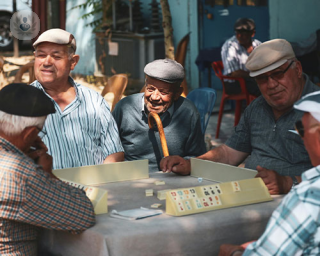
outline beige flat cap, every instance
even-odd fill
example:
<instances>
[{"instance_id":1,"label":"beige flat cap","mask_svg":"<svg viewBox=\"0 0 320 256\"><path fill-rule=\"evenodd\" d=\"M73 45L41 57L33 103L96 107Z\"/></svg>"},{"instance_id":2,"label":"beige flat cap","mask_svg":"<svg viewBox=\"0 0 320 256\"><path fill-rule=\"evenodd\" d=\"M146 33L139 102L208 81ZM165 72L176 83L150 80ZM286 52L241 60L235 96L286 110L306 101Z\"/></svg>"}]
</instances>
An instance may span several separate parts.
<instances>
[{"instance_id":1,"label":"beige flat cap","mask_svg":"<svg viewBox=\"0 0 320 256\"><path fill-rule=\"evenodd\" d=\"M268 72L277 68L285 63L289 59L295 58L295 54L290 43L283 39L275 39L273 40L267 41L255 48L249 56L245 65L250 72L250 77L255 77L261 74Z\"/></svg>"},{"instance_id":2,"label":"beige flat cap","mask_svg":"<svg viewBox=\"0 0 320 256\"><path fill-rule=\"evenodd\" d=\"M144 69L144 73L150 77L169 83L173 84L174 83L180 83L184 80L185 74L183 66L179 63L171 59L159 59L154 61L147 64Z\"/></svg>"},{"instance_id":3,"label":"beige flat cap","mask_svg":"<svg viewBox=\"0 0 320 256\"><path fill-rule=\"evenodd\" d=\"M73 35L70 33L64 30L55 28L56 29L51 29L46 31L42 33L34 43L33 46L34 48L41 43L46 42L54 43L62 45L70 45L76 52L76 41Z\"/></svg>"}]
</instances>

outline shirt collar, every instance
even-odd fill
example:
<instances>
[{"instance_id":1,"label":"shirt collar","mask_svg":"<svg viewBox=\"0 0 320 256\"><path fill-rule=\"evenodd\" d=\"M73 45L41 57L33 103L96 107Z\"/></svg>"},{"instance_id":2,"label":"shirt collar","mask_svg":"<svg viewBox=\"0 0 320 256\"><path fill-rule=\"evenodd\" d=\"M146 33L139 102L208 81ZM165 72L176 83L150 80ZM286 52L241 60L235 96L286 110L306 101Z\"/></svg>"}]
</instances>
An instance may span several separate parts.
<instances>
[{"instance_id":1,"label":"shirt collar","mask_svg":"<svg viewBox=\"0 0 320 256\"><path fill-rule=\"evenodd\" d=\"M170 107L169 107L165 113L168 113L171 118L174 112L174 102L173 102ZM141 111L145 113L146 114L147 114L146 112L144 100L144 92L142 95L142 107ZM160 116L161 120L162 120L162 119ZM165 115L160 115L163 116Z\"/></svg>"}]
</instances>

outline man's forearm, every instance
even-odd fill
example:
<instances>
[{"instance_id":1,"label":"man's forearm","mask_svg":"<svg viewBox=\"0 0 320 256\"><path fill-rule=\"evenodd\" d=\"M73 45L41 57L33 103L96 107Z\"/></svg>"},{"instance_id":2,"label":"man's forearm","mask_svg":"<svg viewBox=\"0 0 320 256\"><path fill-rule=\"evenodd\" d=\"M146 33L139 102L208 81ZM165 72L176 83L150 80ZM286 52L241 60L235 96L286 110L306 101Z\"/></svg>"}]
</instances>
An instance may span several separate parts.
<instances>
[{"instance_id":1,"label":"man's forearm","mask_svg":"<svg viewBox=\"0 0 320 256\"><path fill-rule=\"evenodd\" d=\"M237 70L229 74L229 76L234 77L245 77L243 78L249 77L249 72L242 70Z\"/></svg>"},{"instance_id":2,"label":"man's forearm","mask_svg":"<svg viewBox=\"0 0 320 256\"><path fill-rule=\"evenodd\" d=\"M124 161L124 152L118 152L113 154L112 154L106 157L106 160L105 158L104 163L120 162Z\"/></svg>"}]
</instances>

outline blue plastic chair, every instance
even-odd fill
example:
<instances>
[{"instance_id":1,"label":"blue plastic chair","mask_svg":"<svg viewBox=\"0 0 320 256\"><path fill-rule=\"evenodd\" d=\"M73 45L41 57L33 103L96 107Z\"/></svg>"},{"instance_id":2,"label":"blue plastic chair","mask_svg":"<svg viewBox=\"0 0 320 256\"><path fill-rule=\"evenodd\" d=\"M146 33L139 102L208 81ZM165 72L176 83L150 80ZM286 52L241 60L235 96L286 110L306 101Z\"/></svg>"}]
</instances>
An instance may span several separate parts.
<instances>
[{"instance_id":1,"label":"blue plastic chair","mask_svg":"<svg viewBox=\"0 0 320 256\"><path fill-rule=\"evenodd\" d=\"M191 100L194 103L198 110L200 114L201 126L202 133L205 134L206 129L216 100L216 91L211 88L206 87L202 88L198 88L191 91L187 96L187 98Z\"/></svg>"}]
</instances>

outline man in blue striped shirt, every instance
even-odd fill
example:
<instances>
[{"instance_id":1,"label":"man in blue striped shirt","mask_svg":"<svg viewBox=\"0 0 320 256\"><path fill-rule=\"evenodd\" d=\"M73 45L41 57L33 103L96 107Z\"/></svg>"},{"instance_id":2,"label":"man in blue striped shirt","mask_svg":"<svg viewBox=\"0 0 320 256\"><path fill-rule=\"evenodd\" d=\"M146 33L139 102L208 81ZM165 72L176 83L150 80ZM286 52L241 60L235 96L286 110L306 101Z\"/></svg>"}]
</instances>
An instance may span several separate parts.
<instances>
[{"instance_id":1,"label":"man in blue striped shirt","mask_svg":"<svg viewBox=\"0 0 320 256\"><path fill-rule=\"evenodd\" d=\"M50 29L39 36L38 40L33 45L35 49L35 75L37 80L32 83L32 85L44 91L48 97L52 100L55 105L56 113L48 116L44 126L42 139L48 148L49 154L53 156L53 169L60 169L65 168L99 164L111 162L124 161L124 155L116 124L110 112L109 107L104 99L96 92L75 82L69 75L71 70L73 70L78 62L80 57L75 54L76 46L76 41L72 34L62 29Z\"/></svg>"},{"instance_id":2,"label":"man in blue striped shirt","mask_svg":"<svg viewBox=\"0 0 320 256\"><path fill-rule=\"evenodd\" d=\"M253 255L261 256L282 255L320 255L319 241L320 235L320 196L320 101L320 92L318 91L307 95L294 104L294 108L304 112L302 119L296 122L295 128L303 140L311 160L313 166L317 166L302 174L302 183L292 189L290 193L286 196L278 207L273 213L266 229L262 236L255 242L250 244L245 250L240 246L225 244L221 246L219 256L233 256L242 255L246 256Z\"/></svg>"}]
</instances>

